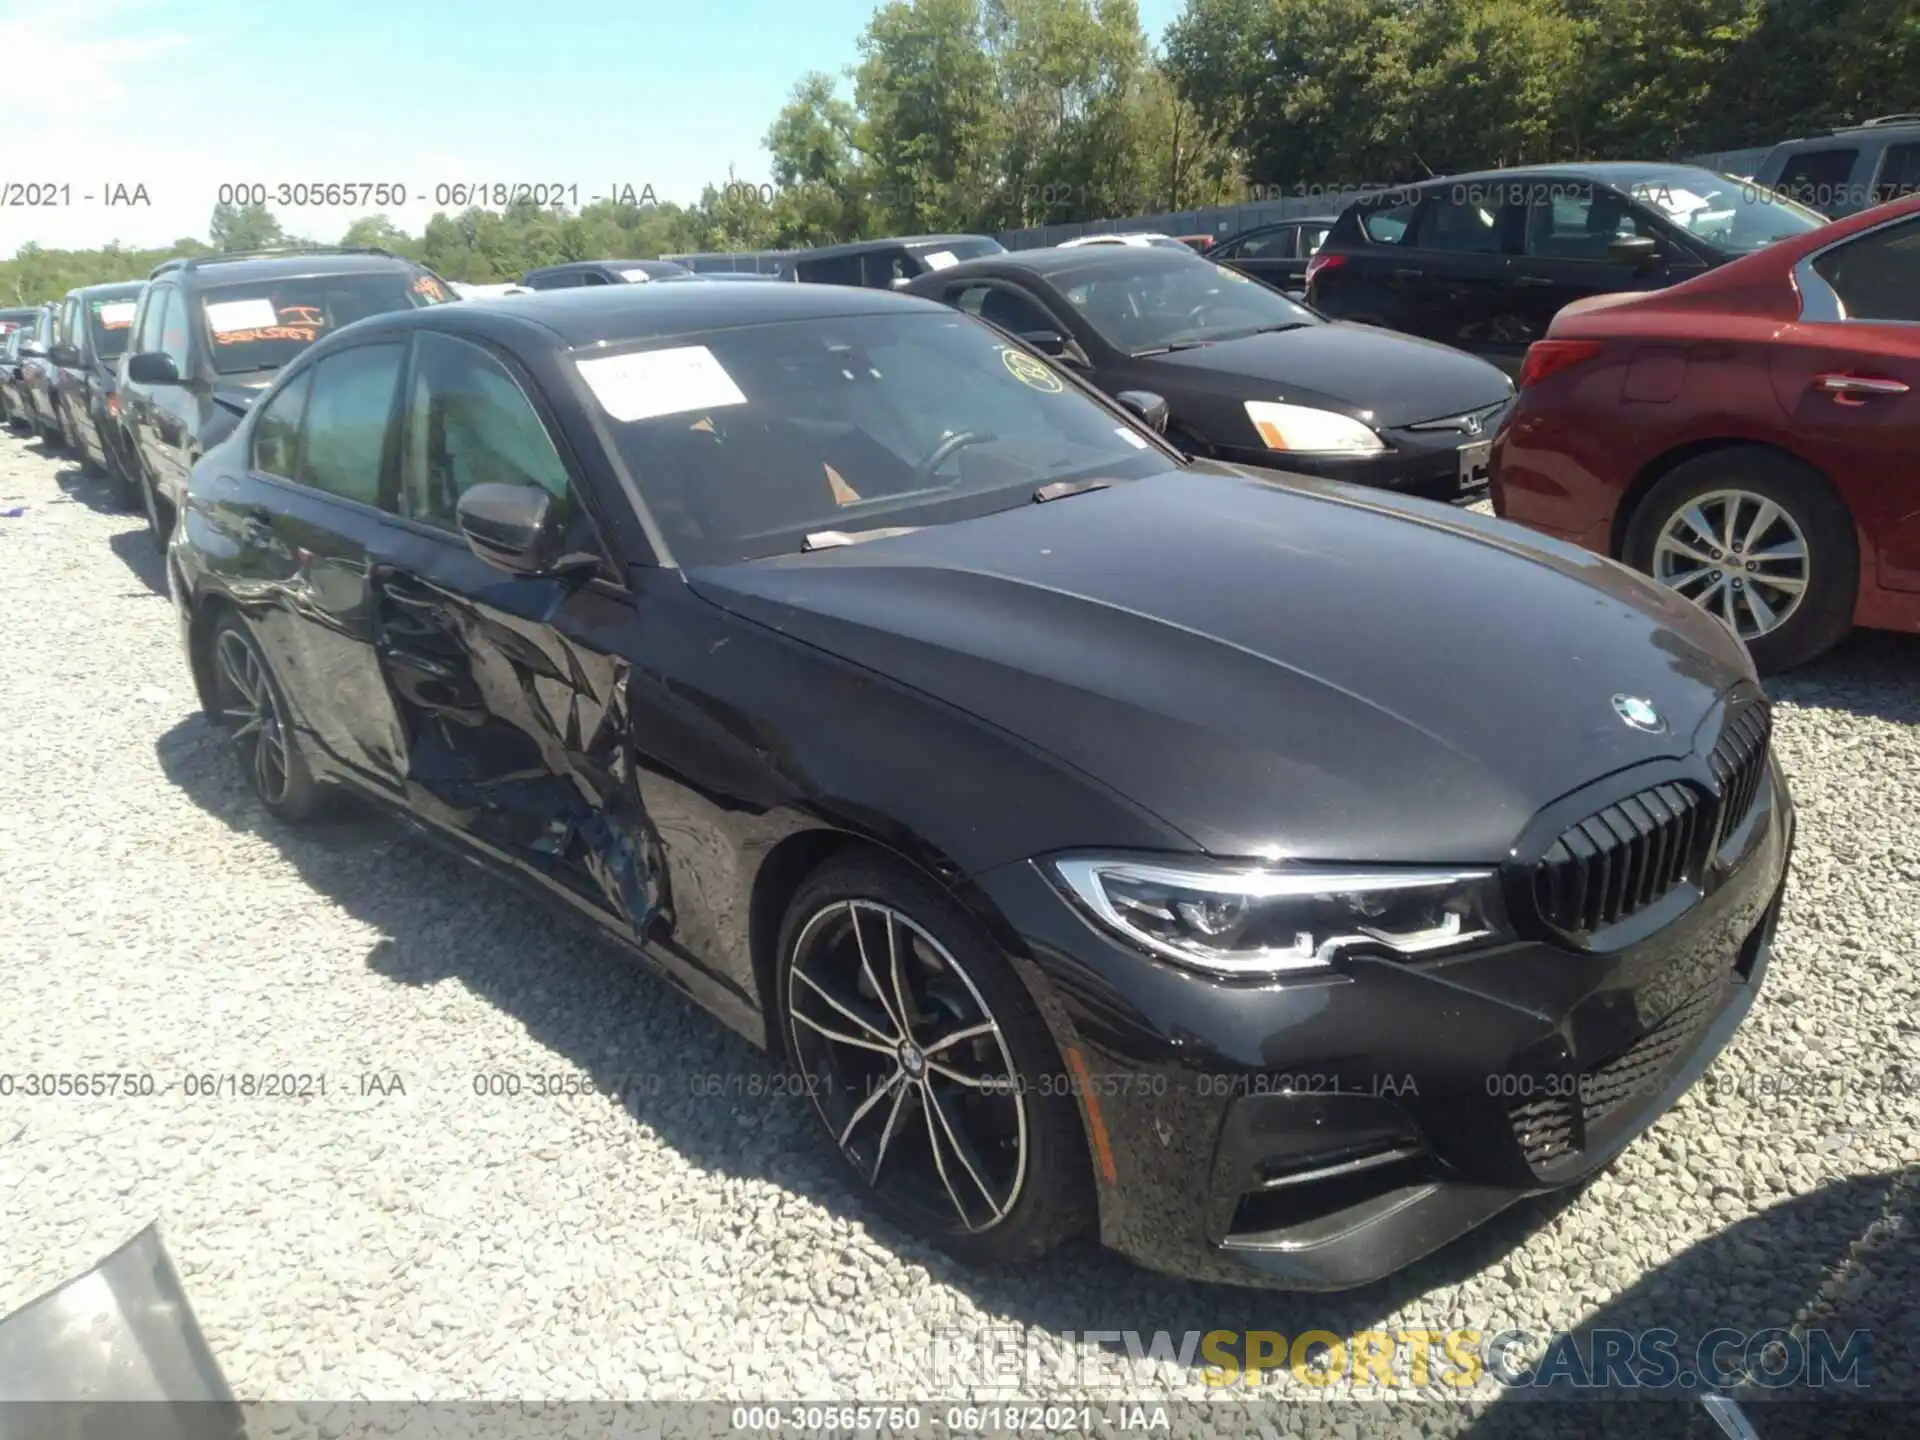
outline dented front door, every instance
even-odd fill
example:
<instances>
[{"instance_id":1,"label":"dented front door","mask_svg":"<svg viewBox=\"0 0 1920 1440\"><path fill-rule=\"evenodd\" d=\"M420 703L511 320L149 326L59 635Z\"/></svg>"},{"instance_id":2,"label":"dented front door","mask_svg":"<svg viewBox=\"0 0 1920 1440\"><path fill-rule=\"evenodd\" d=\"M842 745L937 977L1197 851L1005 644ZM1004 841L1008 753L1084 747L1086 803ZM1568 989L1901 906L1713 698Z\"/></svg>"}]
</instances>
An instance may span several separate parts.
<instances>
[{"instance_id":1,"label":"dented front door","mask_svg":"<svg viewBox=\"0 0 1920 1440\"><path fill-rule=\"evenodd\" d=\"M516 578L479 560L459 539L409 531L395 539L371 578L379 619L378 655L401 719L405 740L404 787L409 808L504 858L519 863L642 937L659 914L664 857L640 806L634 775L628 707L628 664L619 657L619 640L633 622L631 597L603 580Z\"/></svg>"}]
</instances>

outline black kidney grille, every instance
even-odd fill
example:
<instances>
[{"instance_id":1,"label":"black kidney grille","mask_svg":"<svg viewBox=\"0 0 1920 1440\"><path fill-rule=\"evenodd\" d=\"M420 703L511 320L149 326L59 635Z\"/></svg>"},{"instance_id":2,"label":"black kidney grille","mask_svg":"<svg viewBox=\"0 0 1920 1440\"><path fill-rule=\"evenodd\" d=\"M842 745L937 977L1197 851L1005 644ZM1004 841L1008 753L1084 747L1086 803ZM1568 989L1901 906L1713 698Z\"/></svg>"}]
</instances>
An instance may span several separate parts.
<instances>
[{"instance_id":1,"label":"black kidney grille","mask_svg":"<svg viewBox=\"0 0 1920 1440\"><path fill-rule=\"evenodd\" d=\"M1588 934L1624 919L1665 896L1686 879L1697 855L1697 840L1709 820L1703 795L1688 785L1673 783L1656 786L1609 806L1565 831L1533 870L1534 899L1543 919L1562 931Z\"/></svg>"},{"instance_id":2,"label":"black kidney grille","mask_svg":"<svg viewBox=\"0 0 1920 1440\"><path fill-rule=\"evenodd\" d=\"M1721 792L1720 819L1715 838L1715 849L1743 823L1752 809L1765 772L1770 734L1770 712L1763 702L1746 708L1727 725L1708 762Z\"/></svg>"}]
</instances>

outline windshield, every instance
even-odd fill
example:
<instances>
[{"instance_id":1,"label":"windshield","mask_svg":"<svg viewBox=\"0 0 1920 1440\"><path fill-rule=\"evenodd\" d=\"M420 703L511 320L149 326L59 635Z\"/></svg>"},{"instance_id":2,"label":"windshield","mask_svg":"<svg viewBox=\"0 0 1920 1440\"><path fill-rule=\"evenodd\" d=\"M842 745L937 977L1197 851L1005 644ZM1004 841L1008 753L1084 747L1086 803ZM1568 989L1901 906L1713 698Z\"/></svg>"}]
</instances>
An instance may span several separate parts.
<instances>
[{"instance_id":1,"label":"windshield","mask_svg":"<svg viewBox=\"0 0 1920 1440\"><path fill-rule=\"evenodd\" d=\"M95 355L102 360L116 359L126 351L138 302L135 296L90 299L88 303L88 325Z\"/></svg>"},{"instance_id":2,"label":"windshield","mask_svg":"<svg viewBox=\"0 0 1920 1440\"><path fill-rule=\"evenodd\" d=\"M906 313L767 324L676 337L665 345L575 363L609 418L616 443L682 564L719 563L798 551L809 534L940 524L1031 503L1035 489L1061 480L1139 478L1173 464L1135 429L1070 385L1051 367L963 315Z\"/></svg>"},{"instance_id":3,"label":"windshield","mask_svg":"<svg viewBox=\"0 0 1920 1440\"><path fill-rule=\"evenodd\" d=\"M282 367L317 339L355 321L382 313L452 302L456 299L437 278L424 272L394 270L301 277L209 288L201 301L217 373L230 374Z\"/></svg>"},{"instance_id":4,"label":"windshield","mask_svg":"<svg viewBox=\"0 0 1920 1440\"><path fill-rule=\"evenodd\" d=\"M988 255L1005 253L1005 247L991 237L974 237L974 238L945 241L914 249L913 253L930 269L939 269L951 264Z\"/></svg>"},{"instance_id":5,"label":"windshield","mask_svg":"<svg viewBox=\"0 0 1920 1440\"><path fill-rule=\"evenodd\" d=\"M1312 312L1244 276L1194 255L1188 263L1172 263L1158 254L1134 264L1114 263L1107 251L1100 266L1053 276L1067 299L1110 344L1136 354L1241 337L1271 329L1320 324Z\"/></svg>"},{"instance_id":6,"label":"windshield","mask_svg":"<svg viewBox=\"0 0 1920 1440\"><path fill-rule=\"evenodd\" d=\"M1719 249L1735 253L1749 253L1782 239L1803 234L1829 223L1826 217L1772 190L1708 170L1687 168L1651 173L1629 186L1630 197L1655 208L1671 223Z\"/></svg>"}]
</instances>

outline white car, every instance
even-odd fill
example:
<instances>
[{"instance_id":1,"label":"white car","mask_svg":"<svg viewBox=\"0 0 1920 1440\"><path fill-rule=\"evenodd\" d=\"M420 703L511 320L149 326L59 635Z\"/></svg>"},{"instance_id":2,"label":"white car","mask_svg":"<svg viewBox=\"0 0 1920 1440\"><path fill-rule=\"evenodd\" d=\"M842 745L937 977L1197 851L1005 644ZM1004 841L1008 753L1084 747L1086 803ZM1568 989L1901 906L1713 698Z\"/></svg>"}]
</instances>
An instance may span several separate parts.
<instances>
[{"instance_id":1,"label":"white car","mask_svg":"<svg viewBox=\"0 0 1920 1440\"><path fill-rule=\"evenodd\" d=\"M1070 248L1094 245L1112 245L1147 246L1187 250L1191 248L1175 237L1155 232L1134 232L1136 233L1090 234L1061 242L1057 248Z\"/></svg>"},{"instance_id":2,"label":"white car","mask_svg":"<svg viewBox=\"0 0 1920 1440\"><path fill-rule=\"evenodd\" d=\"M462 282L448 282L455 294L464 299L516 294L533 293L528 288L515 283L501 283L485 284Z\"/></svg>"}]
</instances>

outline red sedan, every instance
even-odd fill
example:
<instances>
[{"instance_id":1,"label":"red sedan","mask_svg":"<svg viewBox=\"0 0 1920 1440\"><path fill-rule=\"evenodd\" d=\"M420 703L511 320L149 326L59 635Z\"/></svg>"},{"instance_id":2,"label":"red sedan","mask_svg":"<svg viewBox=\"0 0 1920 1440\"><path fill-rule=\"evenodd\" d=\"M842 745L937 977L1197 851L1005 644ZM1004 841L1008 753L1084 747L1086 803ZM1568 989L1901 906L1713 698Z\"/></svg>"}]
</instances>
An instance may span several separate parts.
<instances>
[{"instance_id":1,"label":"red sedan","mask_svg":"<svg viewBox=\"0 0 1920 1440\"><path fill-rule=\"evenodd\" d=\"M1835 644L1854 625L1920 633L1920 196L1911 196L1767 248L1669 289L1596 297L1564 308L1524 360L1518 398L1494 443L1490 493L1497 515L1628 562L1718 615L1742 637L1764 673L1803 664Z\"/></svg>"}]
</instances>

